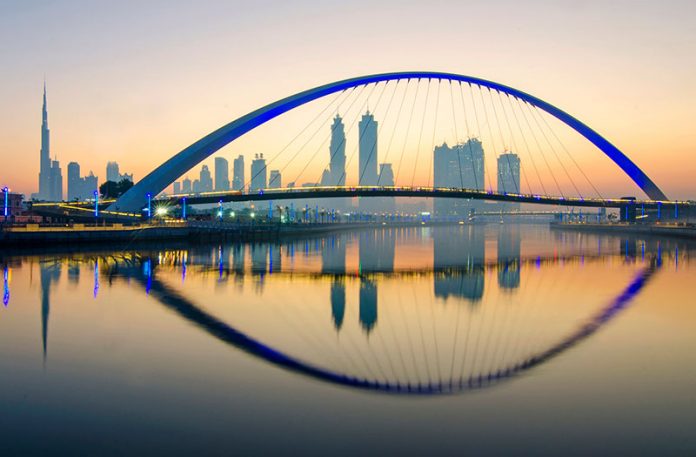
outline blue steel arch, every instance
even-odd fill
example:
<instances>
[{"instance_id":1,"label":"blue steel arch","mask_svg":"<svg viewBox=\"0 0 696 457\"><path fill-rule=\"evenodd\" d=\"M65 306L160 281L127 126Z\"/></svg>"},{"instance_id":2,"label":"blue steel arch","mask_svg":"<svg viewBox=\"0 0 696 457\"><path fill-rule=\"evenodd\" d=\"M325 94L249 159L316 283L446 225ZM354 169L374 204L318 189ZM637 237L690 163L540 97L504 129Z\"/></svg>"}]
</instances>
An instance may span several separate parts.
<instances>
[{"instance_id":1,"label":"blue steel arch","mask_svg":"<svg viewBox=\"0 0 696 457\"><path fill-rule=\"evenodd\" d=\"M357 77L327 84L304 91L267 105L243 116L227 124L184 149L151 172L111 205L108 209L134 212L140 210L145 204L148 194L155 195L161 192L177 178L223 147L244 134L278 116L304 104L339 91L373 83L413 79L433 79L453 81L471 84L498 91L522 100L549 113L579 133L596 146L622 169L650 199L664 201L667 197L649 177L633 162L615 146L584 123L562 110L536 97L514 88L487 80L475 77L450 73L411 71L386 73Z\"/></svg>"}]
</instances>

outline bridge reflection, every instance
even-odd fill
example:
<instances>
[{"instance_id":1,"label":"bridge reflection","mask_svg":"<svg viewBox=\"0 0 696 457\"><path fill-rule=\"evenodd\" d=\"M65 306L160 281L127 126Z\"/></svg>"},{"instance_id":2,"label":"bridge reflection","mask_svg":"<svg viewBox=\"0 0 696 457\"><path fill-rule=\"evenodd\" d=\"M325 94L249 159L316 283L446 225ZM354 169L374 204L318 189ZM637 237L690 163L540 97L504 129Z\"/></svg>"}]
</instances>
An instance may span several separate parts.
<instances>
[{"instance_id":1,"label":"bridge reflection","mask_svg":"<svg viewBox=\"0 0 696 457\"><path fill-rule=\"evenodd\" d=\"M137 251L116 255L76 254L43 258L38 265L41 282L41 324L44 357L48 352L51 288L64 277L77 287L87 274L95 297L100 287L112 287L126 281L137 285L160 303L214 337L269 362L318 379L342 385L389 392L451 393L487 386L516 375L550 359L590 336L629 304L666 259L674 263L687 260L687 247L659 240L621 239L588 237L586 244L573 239L577 234L554 233L554 249L537 256L538 249L525 250L519 225L489 230L475 226L437 229L383 229L274 243L238 243L225 246L202 245L185 249ZM624 283L608 284L602 292L613 291L615 299L552 316L558 298L547 290L577 287L586 271L594 265L622 271ZM232 302L231 314L207 303L214 296L194 297L188 291L189 284L203 285L212 278L216 288L234 287L226 295ZM320 344L319 349L291 343L286 349L269 329L276 327L263 319L280 320L289 312L300 326L287 329L284 338L297 336ZM298 306L289 306L291 293L306 295ZM10 289L8 261L4 259L5 291ZM548 309L529 296L532 290L542 299L550 301ZM239 316L249 312L252 317L262 308L268 311L246 321ZM545 242L526 233L524 243ZM405 249L410 262L399 263ZM339 338L326 339L328 328ZM421 257L422 264L414 266L414 258ZM252 285L253 295L245 291ZM315 292L324 299L312 298Z\"/></svg>"}]
</instances>

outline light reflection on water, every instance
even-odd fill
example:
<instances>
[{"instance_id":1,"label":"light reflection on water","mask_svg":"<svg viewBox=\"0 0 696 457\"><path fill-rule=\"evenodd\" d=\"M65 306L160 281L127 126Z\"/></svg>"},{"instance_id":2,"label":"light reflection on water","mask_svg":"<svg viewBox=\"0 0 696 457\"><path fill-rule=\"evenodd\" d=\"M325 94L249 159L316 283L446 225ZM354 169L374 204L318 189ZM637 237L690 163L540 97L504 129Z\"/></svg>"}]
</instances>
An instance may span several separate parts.
<instances>
[{"instance_id":1,"label":"light reflection on water","mask_svg":"<svg viewBox=\"0 0 696 457\"><path fill-rule=\"evenodd\" d=\"M503 225L368 230L278 242L256 242L37 255L18 253L2 257L4 310L0 318L3 372L1 401L22 411L21 417L56 414L56 403L66 399L53 382L83 384L106 373L117 373L106 390L92 384L95 395L104 395L103 405L90 407L80 399L60 406L83 426L93 414L111 414L99 409L113 404L108 394L118 397L161 389L194 411L192 404L214 402L217 416L232 422L235 409L219 396L257 397L288 388L317 419L317 426L336 413L314 396L329 398L328 404L362 403L369 411L380 400L361 391L391 397L455 396L470 406L485 400L472 392L484 388L492 394L525 398L529 390L548 393L551 379L570 372L594 379L593 363L604 364L596 345L607 337L617 345L648 329L634 324L626 330L635 306L651 309L657 302L654 297L687 303L691 285L674 281L694 272L689 260L694 247L684 241L611 237L549 231L547 227ZM279 405L261 412L249 405L244 414L260 414L266 427L283 427L280 418L293 414ZM186 410L174 408L173 416L148 412L174 429L188 423ZM432 409L455 420L466 420L467 413L443 404L426 404ZM387 421L414 400L404 399L374 416ZM567 395L585 396L591 389L576 376ZM416 451L415 443L404 437L383 449ZM257 424L242 421L233 435L262 433ZM40 404L17 403L30 384ZM217 433L212 428L195 434L193 442L206 442ZM31 317L40 298L40 339ZM488 396L488 409L504 408L499 399ZM145 413L146 406L126 403L134 415ZM633 361L642 354L625 349L621 356ZM343 426L359 426L361 422L346 418ZM680 417L693 420L692 410L683 410ZM159 443L156 433L139 439ZM563 362L575 358L581 361L570 367ZM172 381L181 378L189 380L184 387ZM540 425L554 414L539 415ZM427 431L416 419L409 425ZM693 370L685 376L693 382Z\"/></svg>"}]
</instances>

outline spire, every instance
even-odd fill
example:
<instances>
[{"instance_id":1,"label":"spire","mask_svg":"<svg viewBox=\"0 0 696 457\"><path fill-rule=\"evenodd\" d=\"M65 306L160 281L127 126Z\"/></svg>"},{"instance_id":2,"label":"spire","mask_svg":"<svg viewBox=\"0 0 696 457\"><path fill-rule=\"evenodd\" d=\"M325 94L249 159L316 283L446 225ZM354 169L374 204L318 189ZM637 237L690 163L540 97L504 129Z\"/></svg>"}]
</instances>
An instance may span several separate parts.
<instances>
[{"instance_id":1,"label":"spire","mask_svg":"<svg viewBox=\"0 0 696 457\"><path fill-rule=\"evenodd\" d=\"M44 85L43 98L43 102L42 119L44 123L47 123L47 96L46 85L45 76L44 78Z\"/></svg>"}]
</instances>

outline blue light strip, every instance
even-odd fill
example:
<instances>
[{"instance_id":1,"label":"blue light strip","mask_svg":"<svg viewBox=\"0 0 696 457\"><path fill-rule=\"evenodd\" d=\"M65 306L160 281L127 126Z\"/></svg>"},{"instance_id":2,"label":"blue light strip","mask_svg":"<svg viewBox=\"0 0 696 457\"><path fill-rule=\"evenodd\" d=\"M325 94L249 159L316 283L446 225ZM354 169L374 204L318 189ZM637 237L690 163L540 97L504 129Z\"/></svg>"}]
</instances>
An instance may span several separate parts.
<instances>
[{"instance_id":1,"label":"blue light strip","mask_svg":"<svg viewBox=\"0 0 696 457\"><path fill-rule=\"evenodd\" d=\"M6 187L3 188L4 198L4 208L3 215L6 220L9 216L9 189Z\"/></svg>"}]
</instances>

